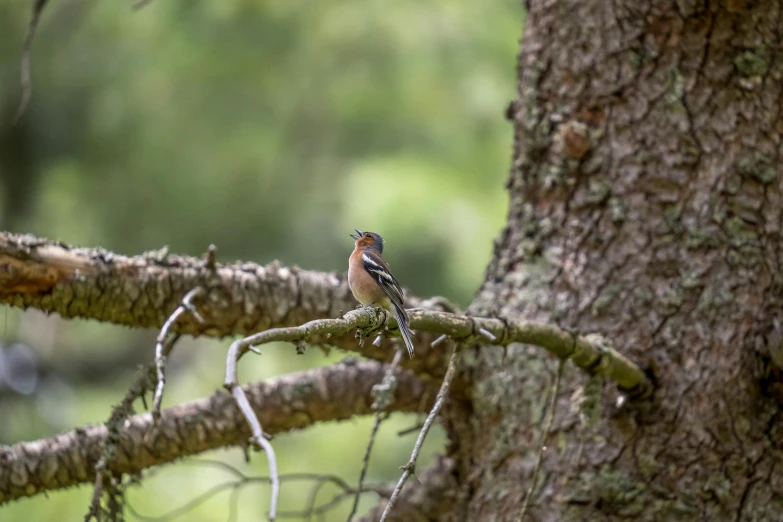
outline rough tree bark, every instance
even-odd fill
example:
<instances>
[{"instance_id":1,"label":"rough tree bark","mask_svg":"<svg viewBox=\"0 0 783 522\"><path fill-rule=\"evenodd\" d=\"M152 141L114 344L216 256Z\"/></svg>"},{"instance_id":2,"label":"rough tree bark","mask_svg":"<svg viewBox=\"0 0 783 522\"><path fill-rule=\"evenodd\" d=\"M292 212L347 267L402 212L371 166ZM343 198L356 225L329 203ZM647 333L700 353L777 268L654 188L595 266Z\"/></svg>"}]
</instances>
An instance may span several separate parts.
<instances>
[{"instance_id":1,"label":"rough tree bark","mask_svg":"<svg viewBox=\"0 0 783 522\"><path fill-rule=\"evenodd\" d=\"M542 321L607 335L633 359L649 366L660 386L652 403L614 408L614 391L606 386L597 423L581 422L576 398L584 394L585 376L567 371L559 399L559 407L528 520L780 520L783 515L783 476L779 457L783 427L770 358L782 339L776 325L783 311L781 256L782 180L777 170L783 125L781 121L781 1L671 2L532 0L519 57L519 98L508 108L515 127L514 162L508 185L511 201L508 224L499 241L483 287L471 310ZM503 352L476 350L463 372L472 389L465 400L455 404L447 417L461 501L443 520L498 520L515 520L529 483L546 395L555 365L539 352L518 345Z\"/></svg>"},{"instance_id":2,"label":"rough tree bark","mask_svg":"<svg viewBox=\"0 0 783 522\"><path fill-rule=\"evenodd\" d=\"M783 126L780 117L783 68L781 41L783 2L731 0L719 2L531 0L519 60L519 97L508 109L515 128L514 161L508 184L511 200L507 226L498 241L485 281L471 309L474 313L548 322L608 337L627 355L647 366L659 385L652 400L617 405L617 389L567 370L527 520L779 520L783 507L779 370L772 363L781 360L783 285L781 237L783 182L777 171ZM513 344L505 349L464 348L458 382L443 415L451 441L444 458L407 488L391 520L517 520L534 466L549 387L558 361L537 349ZM300 307L301 319L328 313ZM261 325L263 311L253 308L252 328ZM168 311L160 308L149 324L158 324ZM346 296L343 282L337 280L334 292ZM14 304L47 307L44 301ZM378 520L376 509L364 520ZM274 323L291 323L285 314Z\"/></svg>"},{"instance_id":3,"label":"rough tree bark","mask_svg":"<svg viewBox=\"0 0 783 522\"><path fill-rule=\"evenodd\" d=\"M371 414L372 388L382 380L386 367L376 362L348 363L291 374L265 382L246 386L245 391L266 432L272 434L302 429L318 422L348 419L353 416ZM146 469L209 450L246 441L250 434L249 426L229 394L221 391L211 397L180 405L163 411L160 424L155 425L149 413L134 416L123 426L116 454L110 464L110 471L116 474L139 473ZM82 428L50 438L0 448L0 504L18 498L92 482L95 478L95 464L101 456L108 431L104 424ZM398 370L395 375L399 385L389 410L417 412L431 403L436 391L429 388L411 373Z\"/></svg>"}]
</instances>

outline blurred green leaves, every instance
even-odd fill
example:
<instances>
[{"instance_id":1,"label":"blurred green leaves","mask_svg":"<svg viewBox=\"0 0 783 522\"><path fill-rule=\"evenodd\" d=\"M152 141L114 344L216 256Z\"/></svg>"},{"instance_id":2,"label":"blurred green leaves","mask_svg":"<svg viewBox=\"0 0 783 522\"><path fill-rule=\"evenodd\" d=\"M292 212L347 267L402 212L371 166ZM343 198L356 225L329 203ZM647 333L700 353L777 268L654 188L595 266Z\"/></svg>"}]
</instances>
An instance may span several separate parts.
<instances>
[{"instance_id":1,"label":"blurred green leaves","mask_svg":"<svg viewBox=\"0 0 783 522\"><path fill-rule=\"evenodd\" d=\"M39 177L30 211L12 221L14 228L82 244L98 244L130 254L169 244L172 251L197 254L215 242L223 259L281 260L307 267L342 270L351 243L346 234L355 227L374 229L387 237L399 277L418 294L440 293L466 304L480 281L494 235L503 221L506 203L502 187L509 157L511 129L502 119L503 106L514 96L514 57L523 14L516 2L344 2L261 2L246 0L207 2L156 0L137 12L113 3L76 0L48 5L33 51L33 100L25 119ZM17 100L18 51L29 10L27 3L15 0L0 8L9 35L2 47L5 107ZM433 256L431 263L419 255L414 267L405 255L411 247ZM446 252L428 252L428 244ZM19 174L4 169L3 178Z\"/></svg>"},{"instance_id":2,"label":"blurred green leaves","mask_svg":"<svg viewBox=\"0 0 783 522\"><path fill-rule=\"evenodd\" d=\"M345 271L353 242L347 235L355 228L379 232L388 241L385 254L399 280L419 296L443 295L464 307L478 287L508 206L503 186L511 156L512 128L503 118L504 107L515 95L515 58L524 15L518 0L281 1L237 0L154 0L138 12L130 10L134 2L52 1L46 6L32 50L32 101L20 124L11 126L19 99L19 54L32 3L27 0L6 0L0 6L0 227L88 246L98 245L130 255L168 245L171 252L198 255L216 243L220 261L251 260L264 263L274 259L312 269ZM55 323L12 310L5 334L16 332L51 366L54 355L74 365L109 348L146 360L152 356L154 333L132 335L119 329L80 322ZM326 426L276 440L278 455L289 471L324 471L355 481L372 420ZM220 384L224 342L198 342L183 345L175 352L167 392L167 403L208 395ZM73 382L77 422L103 422L128 385L135 366L129 363L127 379L90 386ZM409 454L412 437L400 439L393 431L414 424L413 418L395 418L382 431L370 470L370 480L394 480ZM6 508L10 518L79 517L86 511L88 488L25 501ZM242 379L255 380L269 374L334 362L341 354L294 356L281 346L245 363ZM214 474L183 469L161 495L152 486L139 495L146 513L159 514L171 507L168 494L187 501L198 484L205 490L215 483ZM240 520L258 519L266 491L247 495L252 506L239 507ZM187 520L213 520L223 515L227 500L219 500L213 507L186 516ZM46 333L52 342L48 353L30 332ZM5 412L35 411L5 401ZM266 463L256 457L253 466L264 473ZM294 505L300 492L284 491ZM433 452L444 439L432 437ZM44 435L30 427L29 438Z\"/></svg>"}]
</instances>

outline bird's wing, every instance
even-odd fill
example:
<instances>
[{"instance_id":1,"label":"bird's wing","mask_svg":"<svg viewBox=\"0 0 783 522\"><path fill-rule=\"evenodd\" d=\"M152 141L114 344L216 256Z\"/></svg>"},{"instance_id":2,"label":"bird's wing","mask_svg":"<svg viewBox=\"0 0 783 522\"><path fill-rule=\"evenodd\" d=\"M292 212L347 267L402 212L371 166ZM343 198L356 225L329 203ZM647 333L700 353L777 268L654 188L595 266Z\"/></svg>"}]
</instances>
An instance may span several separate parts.
<instances>
[{"instance_id":1,"label":"bird's wing","mask_svg":"<svg viewBox=\"0 0 783 522\"><path fill-rule=\"evenodd\" d=\"M403 305L404 299L402 289L392 274L389 266L381 256L377 252L369 250L362 253L362 259L364 268L375 280L396 307L403 309Z\"/></svg>"}]
</instances>

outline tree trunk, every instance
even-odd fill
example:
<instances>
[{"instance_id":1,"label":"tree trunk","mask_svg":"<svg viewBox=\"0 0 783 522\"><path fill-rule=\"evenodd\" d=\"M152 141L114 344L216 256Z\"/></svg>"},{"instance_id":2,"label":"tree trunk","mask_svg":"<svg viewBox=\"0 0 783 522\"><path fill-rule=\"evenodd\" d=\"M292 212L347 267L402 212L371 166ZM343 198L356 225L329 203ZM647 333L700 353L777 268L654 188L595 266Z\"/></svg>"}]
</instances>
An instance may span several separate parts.
<instances>
[{"instance_id":1,"label":"tree trunk","mask_svg":"<svg viewBox=\"0 0 783 522\"><path fill-rule=\"evenodd\" d=\"M781 229L783 222L783 181L777 170L783 125L780 115L783 98L783 2L734 0L719 2L531 0L519 62L519 97L508 109L515 129L508 224L498 241L484 284L470 310L475 314L546 322L611 339L615 348L646 367L658 386L650 399L625 400L616 387L568 367L562 378L552 430L546 434L541 467L525 520L550 521L783 520L783 424L779 406L783 398L783 287ZM32 237L3 263L7 288L0 301L132 325L159 325L186 288L202 284L218 297L202 304L202 313L219 326L202 332L194 320L181 326L183 332L223 335L329 316L351 304L344 281L336 277L273 267L229 267L160 255L147 262L48 245L41 249ZM459 377L443 416L451 440L446 457L410 484L390 520L517 520L534 474L557 360L534 347L463 347ZM420 356L403 364L421 374L438 374L444 354L424 347ZM100 293L85 292L85 274L122 291L110 293L126 300L109 308ZM363 353L383 359L391 352L369 348ZM11 484L25 475L8 466ZM81 306L87 295L100 297L94 306ZM181 283L178 288L160 277L163 273Z\"/></svg>"},{"instance_id":2,"label":"tree trunk","mask_svg":"<svg viewBox=\"0 0 783 522\"><path fill-rule=\"evenodd\" d=\"M617 349L649 368L658 386L652 400L618 405L618 390L567 368L527 520L783 520L783 466L779 461L783 433L773 361L779 348L783 295L781 232L783 182L777 171L781 137L781 12L783 2L731 0L716 2L532 0L519 57L519 98L508 108L515 127L514 161L509 180L511 212L472 312L543 321L608 337ZM460 495L449 520L516 520L530 483L556 361L537 349L514 345L506 349L466 349L463 364L465 382L472 382L467 397L453 401L447 420Z\"/></svg>"}]
</instances>

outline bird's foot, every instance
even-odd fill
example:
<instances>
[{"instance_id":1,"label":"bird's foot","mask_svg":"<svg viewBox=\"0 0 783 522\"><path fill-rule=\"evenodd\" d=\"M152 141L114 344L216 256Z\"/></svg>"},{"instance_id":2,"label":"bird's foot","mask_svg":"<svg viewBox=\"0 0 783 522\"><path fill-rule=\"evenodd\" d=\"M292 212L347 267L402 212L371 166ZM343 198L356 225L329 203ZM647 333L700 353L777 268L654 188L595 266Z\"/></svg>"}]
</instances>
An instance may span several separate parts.
<instances>
[{"instance_id":1,"label":"bird's foot","mask_svg":"<svg viewBox=\"0 0 783 522\"><path fill-rule=\"evenodd\" d=\"M387 311L382 308L371 305L368 305L360 307L368 311L374 320L369 326L365 328L357 329L357 337L362 340L366 338L381 334L386 324L387 318Z\"/></svg>"}]
</instances>

